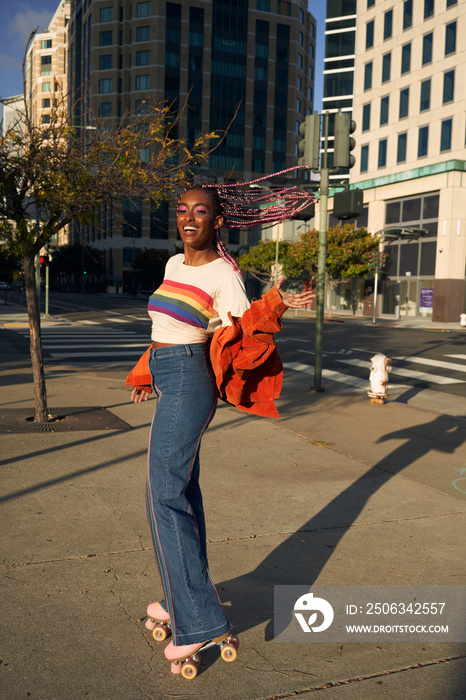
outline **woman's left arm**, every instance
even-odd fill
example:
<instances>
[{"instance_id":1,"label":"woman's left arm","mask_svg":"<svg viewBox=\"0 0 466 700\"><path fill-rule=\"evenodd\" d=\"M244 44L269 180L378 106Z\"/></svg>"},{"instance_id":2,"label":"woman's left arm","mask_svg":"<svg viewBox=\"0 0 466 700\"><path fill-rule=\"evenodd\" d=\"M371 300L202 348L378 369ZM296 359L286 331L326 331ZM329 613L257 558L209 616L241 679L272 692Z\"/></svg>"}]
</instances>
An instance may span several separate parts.
<instances>
[{"instance_id":1,"label":"woman's left arm","mask_svg":"<svg viewBox=\"0 0 466 700\"><path fill-rule=\"evenodd\" d=\"M281 291L281 287L285 280L283 276L277 282L276 287L281 297L284 304L288 307L298 309L310 305L316 297L316 293L311 290L296 294L293 294Z\"/></svg>"}]
</instances>

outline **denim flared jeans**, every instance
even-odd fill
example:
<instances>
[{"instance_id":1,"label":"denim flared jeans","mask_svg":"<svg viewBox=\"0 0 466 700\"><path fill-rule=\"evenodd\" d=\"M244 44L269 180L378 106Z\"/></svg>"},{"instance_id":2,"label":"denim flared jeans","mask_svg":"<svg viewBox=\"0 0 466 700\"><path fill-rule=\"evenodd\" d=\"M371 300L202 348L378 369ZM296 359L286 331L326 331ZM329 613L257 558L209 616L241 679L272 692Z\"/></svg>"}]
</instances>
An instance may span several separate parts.
<instances>
[{"instance_id":1,"label":"denim flared jeans","mask_svg":"<svg viewBox=\"0 0 466 700\"><path fill-rule=\"evenodd\" d=\"M217 393L205 343L170 346L151 351L149 363L154 391L157 395L157 404L150 435L147 488L147 514L165 598L162 602L170 614L174 644L183 645L206 641L229 631L231 627L226 617L208 570L204 513L199 480L199 451L201 439L215 412L217 403Z\"/></svg>"}]
</instances>

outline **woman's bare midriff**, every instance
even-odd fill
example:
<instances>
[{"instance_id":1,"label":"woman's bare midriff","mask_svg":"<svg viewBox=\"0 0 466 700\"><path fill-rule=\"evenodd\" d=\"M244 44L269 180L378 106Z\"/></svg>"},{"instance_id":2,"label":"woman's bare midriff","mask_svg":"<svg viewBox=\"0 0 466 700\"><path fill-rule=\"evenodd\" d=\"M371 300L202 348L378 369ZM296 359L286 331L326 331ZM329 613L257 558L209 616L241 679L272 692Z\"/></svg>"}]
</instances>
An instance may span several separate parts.
<instances>
[{"instance_id":1,"label":"woman's bare midriff","mask_svg":"<svg viewBox=\"0 0 466 700\"><path fill-rule=\"evenodd\" d=\"M175 344L169 343L163 343L155 341L152 341L151 345L151 349L158 349L164 347L168 347L173 345Z\"/></svg>"}]
</instances>

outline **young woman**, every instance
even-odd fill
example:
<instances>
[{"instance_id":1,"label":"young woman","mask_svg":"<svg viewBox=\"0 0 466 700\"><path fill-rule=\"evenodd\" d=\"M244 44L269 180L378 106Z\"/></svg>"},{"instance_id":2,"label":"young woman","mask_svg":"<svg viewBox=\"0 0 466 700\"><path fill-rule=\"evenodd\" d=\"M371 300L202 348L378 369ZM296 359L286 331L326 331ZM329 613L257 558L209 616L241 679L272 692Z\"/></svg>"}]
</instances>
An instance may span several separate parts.
<instances>
[{"instance_id":1,"label":"young woman","mask_svg":"<svg viewBox=\"0 0 466 700\"><path fill-rule=\"evenodd\" d=\"M148 606L149 628L153 630L158 622L169 622L174 638L165 649L165 657L172 662L172 672L182 672L186 678L194 677L197 671L195 654L211 642L225 645L221 655L228 661L236 657L237 638L230 635L231 626L225 614L208 570L204 514L199 483L199 451L201 439L215 412L220 384L228 374L228 368L216 359L213 369L210 354L211 345L217 344L217 357L221 357L221 345L217 341L223 331L232 331L229 314L240 321L235 326L235 336L241 335L241 317L251 312L239 270L221 242L219 231L232 210L237 217L238 209L226 206L227 196L222 199L216 187L199 185L186 190L179 199L176 224L184 246L184 254L175 255L168 261L163 282L149 300L149 314L152 319L152 342L149 358L151 384L157 396L157 407L151 427L147 487L147 512L165 599ZM281 292L279 283L270 296L269 307L279 307L278 316L288 307L300 308L310 303L314 295L310 292L294 295ZM151 387L142 385L133 388L132 399L136 404L148 398Z\"/></svg>"}]
</instances>

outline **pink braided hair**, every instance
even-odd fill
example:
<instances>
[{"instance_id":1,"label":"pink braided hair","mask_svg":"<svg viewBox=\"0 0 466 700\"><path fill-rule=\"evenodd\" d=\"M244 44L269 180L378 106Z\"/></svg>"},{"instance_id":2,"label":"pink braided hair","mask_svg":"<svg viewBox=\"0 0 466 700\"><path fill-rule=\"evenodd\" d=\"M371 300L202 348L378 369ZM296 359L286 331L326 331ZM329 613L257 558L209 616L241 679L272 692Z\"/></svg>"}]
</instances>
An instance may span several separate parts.
<instances>
[{"instance_id":1,"label":"pink braided hair","mask_svg":"<svg viewBox=\"0 0 466 700\"><path fill-rule=\"evenodd\" d=\"M310 170L309 166L293 166L293 167L243 183L223 184L198 184L188 187L181 196L188 190L197 189L208 189L213 203L215 213L223 217L225 226L229 228L250 228L258 226L269 228L277 223L291 218L300 211L316 201L316 197L297 186L279 187L272 189L264 187L250 187L273 177L301 169ZM232 266L235 270L239 271L239 267L236 262L228 252L222 240L219 229L214 233L213 244L216 252Z\"/></svg>"}]
</instances>

